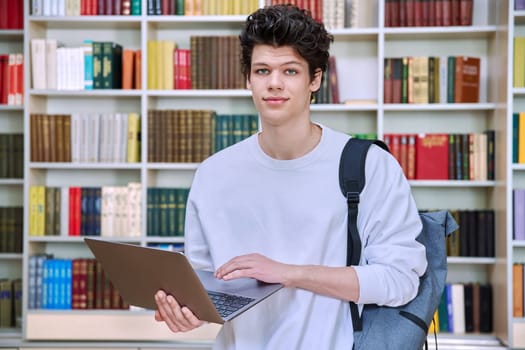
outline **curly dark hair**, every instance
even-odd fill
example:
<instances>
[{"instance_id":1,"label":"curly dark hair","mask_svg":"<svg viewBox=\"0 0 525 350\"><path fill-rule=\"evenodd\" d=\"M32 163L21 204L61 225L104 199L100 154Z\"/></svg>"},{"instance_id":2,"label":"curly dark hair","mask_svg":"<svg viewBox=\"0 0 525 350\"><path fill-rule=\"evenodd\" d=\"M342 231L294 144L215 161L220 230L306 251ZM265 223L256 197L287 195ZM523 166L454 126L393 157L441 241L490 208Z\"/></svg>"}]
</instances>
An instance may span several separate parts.
<instances>
[{"instance_id":1,"label":"curly dark hair","mask_svg":"<svg viewBox=\"0 0 525 350\"><path fill-rule=\"evenodd\" d=\"M265 7L257 10L248 16L243 29L239 36L241 47L241 68L245 77L249 79L253 49L256 44L271 45L276 47L289 46L295 49L308 63L310 76L313 80L316 71L320 68L324 73L327 69L330 44L333 40L333 36L327 32L323 24L318 22L311 17L310 11L299 8L293 5L276 5Z\"/></svg>"}]
</instances>

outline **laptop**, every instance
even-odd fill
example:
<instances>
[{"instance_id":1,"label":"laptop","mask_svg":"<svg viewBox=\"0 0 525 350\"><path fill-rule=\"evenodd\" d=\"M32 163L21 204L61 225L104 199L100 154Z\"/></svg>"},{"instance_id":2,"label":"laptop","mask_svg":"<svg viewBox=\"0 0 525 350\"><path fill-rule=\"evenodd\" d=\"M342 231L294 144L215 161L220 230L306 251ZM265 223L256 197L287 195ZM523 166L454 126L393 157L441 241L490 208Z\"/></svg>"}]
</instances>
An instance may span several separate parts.
<instances>
[{"instance_id":1,"label":"laptop","mask_svg":"<svg viewBox=\"0 0 525 350\"><path fill-rule=\"evenodd\" d=\"M132 305L153 310L157 309L154 297L157 291L161 289L175 297L179 304L186 306L201 320L221 324L236 317L284 287L280 284L270 284L248 278L244 278L228 281L216 279L211 271L194 270L184 254L176 252L124 243L106 241L98 239L84 238L85 242L101 265L107 278L111 281L126 302Z\"/></svg>"}]
</instances>

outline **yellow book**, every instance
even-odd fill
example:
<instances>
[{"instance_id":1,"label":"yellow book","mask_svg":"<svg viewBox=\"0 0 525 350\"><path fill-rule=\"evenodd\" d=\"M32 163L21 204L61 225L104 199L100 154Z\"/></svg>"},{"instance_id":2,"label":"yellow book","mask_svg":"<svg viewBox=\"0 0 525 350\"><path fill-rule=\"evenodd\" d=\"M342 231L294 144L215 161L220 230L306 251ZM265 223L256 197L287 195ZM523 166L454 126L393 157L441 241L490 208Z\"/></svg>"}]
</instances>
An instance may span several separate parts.
<instances>
[{"instance_id":1,"label":"yellow book","mask_svg":"<svg viewBox=\"0 0 525 350\"><path fill-rule=\"evenodd\" d=\"M127 149L127 156L126 161L129 163L136 163L140 161L140 135L141 127L140 118L137 113L129 113L128 116Z\"/></svg>"},{"instance_id":2,"label":"yellow book","mask_svg":"<svg viewBox=\"0 0 525 350\"><path fill-rule=\"evenodd\" d=\"M174 90L174 75L175 71L174 66L174 53L176 46L175 42L169 40L165 40L161 42L162 52L161 50L162 60L161 65L158 67L162 67L158 70L159 76L159 81L162 81L162 86L159 88L170 90Z\"/></svg>"},{"instance_id":3,"label":"yellow book","mask_svg":"<svg viewBox=\"0 0 525 350\"><path fill-rule=\"evenodd\" d=\"M518 142L518 163L523 164L525 164L525 112L521 112L519 113Z\"/></svg>"},{"instance_id":4,"label":"yellow book","mask_svg":"<svg viewBox=\"0 0 525 350\"><path fill-rule=\"evenodd\" d=\"M31 186L29 191L30 201L30 205L29 234L32 236L45 236L45 186Z\"/></svg>"},{"instance_id":5,"label":"yellow book","mask_svg":"<svg viewBox=\"0 0 525 350\"><path fill-rule=\"evenodd\" d=\"M525 87L525 37L514 37L514 54L513 77L513 86L518 88Z\"/></svg>"},{"instance_id":6,"label":"yellow book","mask_svg":"<svg viewBox=\"0 0 525 350\"><path fill-rule=\"evenodd\" d=\"M149 40L147 44L147 86L149 90L153 90L158 89L157 76L157 65L155 60L157 54L156 49L157 45L157 41L153 40Z\"/></svg>"},{"instance_id":7,"label":"yellow book","mask_svg":"<svg viewBox=\"0 0 525 350\"><path fill-rule=\"evenodd\" d=\"M428 334L438 333L439 331L439 317L438 310L436 310L434 314L434 316L430 323Z\"/></svg>"}]
</instances>

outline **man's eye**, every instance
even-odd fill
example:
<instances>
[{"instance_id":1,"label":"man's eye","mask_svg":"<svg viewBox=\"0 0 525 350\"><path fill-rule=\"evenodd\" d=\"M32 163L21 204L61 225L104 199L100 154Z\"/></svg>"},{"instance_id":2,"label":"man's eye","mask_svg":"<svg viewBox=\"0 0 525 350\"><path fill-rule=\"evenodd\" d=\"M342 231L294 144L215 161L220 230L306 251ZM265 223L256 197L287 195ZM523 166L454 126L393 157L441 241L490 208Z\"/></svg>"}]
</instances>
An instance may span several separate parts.
<instances>
[{"instance_id":1,"label":"man's eye","mask_svg":"<svg viewBox=\"0 0 525 350\"><path fill-rule=\"evenodd\" d=\"M257 69L255 70L256 74L268 74L269 72L269 70L264 68L259 68L261 69Z\"/></svg>"},{"instance_id":2,"label":"man's eye","mask_svg":"<svg viewBox=\"0 0 525 350\"><path fill-rule=\"evenodd\" d=\"M297 74L297 71L294 69L286 69L285 72L287 75L293 75Z\"/></svg>"}]
</instances>

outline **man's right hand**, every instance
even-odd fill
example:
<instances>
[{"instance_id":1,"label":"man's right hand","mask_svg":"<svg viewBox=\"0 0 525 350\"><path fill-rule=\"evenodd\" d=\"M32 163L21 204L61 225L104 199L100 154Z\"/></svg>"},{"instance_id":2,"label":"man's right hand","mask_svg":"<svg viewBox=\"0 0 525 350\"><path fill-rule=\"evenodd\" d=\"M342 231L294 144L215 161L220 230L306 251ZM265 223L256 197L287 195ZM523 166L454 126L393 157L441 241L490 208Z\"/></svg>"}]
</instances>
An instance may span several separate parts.
<instances>
[{"instance_id":1,"label":"man's right hand","mask_svg":"<svg viewBox=\"0 0 525 350\"><path fill-rule=\"evenodd\" d=\"M194 315L190 309L185 306L181 307L172 295L167 295L164 291L160 290L155 295L155 300L158 308L155 312L155 320L159 322L165 322L169 329L173 332L186 332L196 328L204 324L205 322L200 320Z\"/></svg>"}]
</instances>

